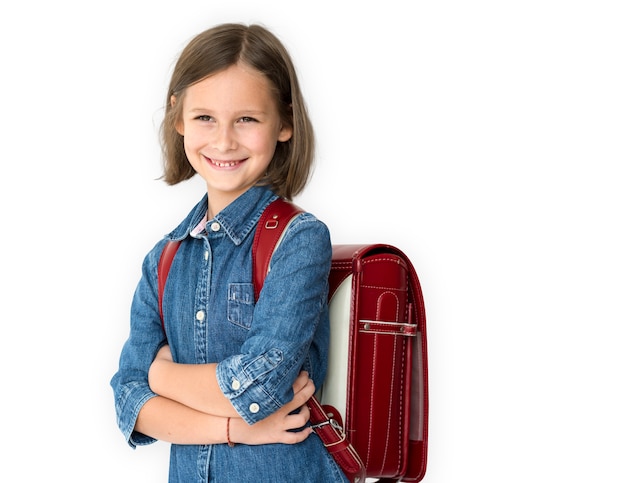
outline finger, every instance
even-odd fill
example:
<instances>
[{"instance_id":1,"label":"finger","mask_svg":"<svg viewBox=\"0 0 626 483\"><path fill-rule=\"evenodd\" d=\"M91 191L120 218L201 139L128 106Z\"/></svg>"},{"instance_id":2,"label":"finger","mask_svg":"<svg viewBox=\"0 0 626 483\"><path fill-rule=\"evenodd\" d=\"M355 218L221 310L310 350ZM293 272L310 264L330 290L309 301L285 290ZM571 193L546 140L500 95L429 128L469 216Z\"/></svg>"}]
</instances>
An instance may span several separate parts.
<instances>
[{"instance_id":1,"label":"finger","mask_svg":"<svg viewBox=\"0 0 626 483\"><path fill-rule=\"evenodd\" d=\"M313 431L311 427L307 427L299 431L288 431L284 433L284 437L282 442L285 444L296 444L301 442L305 440Z\"/></svg>"},{"instance_id":2,"label":"finger","mask_svg":"<svg viewBox=\"0 0 626 483\"><path fill-rule=\"evenodd\" d=\"M306 403L298 408L298 410L293 412L293 415L297 415L301 416L304 420L305 424L310 418L311 411Z\"/></svg>"},{"instance_id":3,"label":"finger","mask_svg":"<svg viewBox=\"0 0 626 483\"><path fill-rule=\"evenodd\" d=\"M302 397L298 396L299 393L293 396L295 397L290 401L283 405L281 409L279 411L283 413L285 415L290 413L295 410L296 410L302 406L303 404L301 401Z\"/></svg>"},{"instance_id":4,"label":"finger","mask_svg":"<svg viewBox=\"0 0 626 483\"><path fill-rule=\"evenodd\" d=\"M291 401L290 401L284 405L281 410L284 412L289 413L298 408L306 404L306 403L313 395L315 391L315 385L311 379L307 379L305 384L300 388L296 391L294 388L294 395Z\"/></svg>"},{"instance_id":5,"label":"finger","mask_svg":"<svg viewBox=\"0 0 626 483\"><path fill-rule=\"evenodd\" d=\"M306 384L295 394L291 401L285 404L281 409L284 413L289 413L305 405L308 400L312 397L315 391L315 387L312 380L308 380Z\"/></svg>"},{"instance_id":6,"label":"finger","mask_svg":"<svg viewBox=\"0 0 626 483\"><path fill-rule=\"evenodd\" d=\"M312 397L315 392L315 386L313 380L309 379L306 384L298 393L294 394L294 398L299 404L297 405L303 405Z\"/></svg>"},{"instance_id":7,"label":"finger","mask_svg":"<svg viewBox=\"0 0 626 483\"><path fill-rule=\"evenodd\" d=\"M298 376L294 382L293 387L294 393L298 392L300 390L305 386L309 379L309 377L308 372L304 371L301 371L298 375Z\"/></svg>"},{"instance_id":8,"label":"finger","mask_svg":"<svg viewBox=\"0 0 626 483\"><path fill-rule=\"evenodd\" d=\"M306 403L314 393L314 386L313 381L309 380L306 385L293 395L293 399L283 406L288 412L290 412L306 404Z\"/></svg>"},{"instance_id":9,"label":"finger","mask_svg":"<svg viewBox=\"0 0 626 483\"><path fill-rule=\"evenodd\" d=\"M301 428L306 425L310 418L310 411L307 405L305 405L300 407L297 411L290 414L285 418L285 429L292 430L296 429Z\"/></svg>"}]
</instances>

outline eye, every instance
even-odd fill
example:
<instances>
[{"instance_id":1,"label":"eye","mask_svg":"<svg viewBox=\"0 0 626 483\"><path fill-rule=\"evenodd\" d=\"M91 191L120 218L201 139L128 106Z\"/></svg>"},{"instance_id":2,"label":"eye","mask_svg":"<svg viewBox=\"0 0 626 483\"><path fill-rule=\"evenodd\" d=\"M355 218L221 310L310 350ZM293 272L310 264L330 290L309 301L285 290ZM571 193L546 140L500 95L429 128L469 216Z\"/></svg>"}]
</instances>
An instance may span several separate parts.
<instances>
[{"instance_id":1,"label":"eye","mask_svg":"<svg viewBox=\"0 0 626 483\"><path fill-rule=\"evenodd\" d=\"M248 116L244 116L239 119L239 122L246 123L257 122L257 119Z\"/></svg>"},{"instance_id":2,"label":"eye","mask_svg":"<svg viewBox=\"0 0 626 483\"><path fill-rule=\"evenodd\" d=\"M195 119L200 121L207 122L212 121L213 119L211 116L207 115L200 115L195 118Z\"/></svg>"}]
</instances>

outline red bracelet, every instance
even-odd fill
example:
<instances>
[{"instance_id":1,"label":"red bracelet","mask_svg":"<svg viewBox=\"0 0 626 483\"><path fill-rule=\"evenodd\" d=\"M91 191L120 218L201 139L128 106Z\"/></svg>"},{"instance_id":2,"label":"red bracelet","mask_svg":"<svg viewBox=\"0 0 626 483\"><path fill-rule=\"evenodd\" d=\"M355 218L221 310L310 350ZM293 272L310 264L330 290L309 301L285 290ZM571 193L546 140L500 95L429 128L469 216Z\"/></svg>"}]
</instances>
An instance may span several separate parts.
<instances>
[{"instance_id":1,"label":"red bracelet","mask_svg":"<svg viewBox=\"0 0 626 483\"><path fill-rule=\"evenodd\" d=\"M235 446L235 442L234 444L230 439L230 422L231 418L229 416L227 419L226 435L228 446L231 447L231 448Z\"/></svg>"}]
</instances>

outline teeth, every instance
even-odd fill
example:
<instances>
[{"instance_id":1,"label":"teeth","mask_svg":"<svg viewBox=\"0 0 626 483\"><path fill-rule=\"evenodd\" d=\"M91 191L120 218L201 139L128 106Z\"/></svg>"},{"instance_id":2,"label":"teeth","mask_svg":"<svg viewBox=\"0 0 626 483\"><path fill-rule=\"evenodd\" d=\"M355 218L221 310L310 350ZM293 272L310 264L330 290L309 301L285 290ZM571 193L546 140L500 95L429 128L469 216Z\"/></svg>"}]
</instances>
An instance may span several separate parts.
<instances>
[{"instance_id":1,"label":"teeth","mask_svg":"<svg viewBox=\"0 0 626 483\"><path fill-rule=\"evenodd\" d=\"M232 167L236 165L237 163L236 161L234 162L223 163L219 162L213 161L213 165L214 164L220 167Z\"/></svg>"}]
</instances>

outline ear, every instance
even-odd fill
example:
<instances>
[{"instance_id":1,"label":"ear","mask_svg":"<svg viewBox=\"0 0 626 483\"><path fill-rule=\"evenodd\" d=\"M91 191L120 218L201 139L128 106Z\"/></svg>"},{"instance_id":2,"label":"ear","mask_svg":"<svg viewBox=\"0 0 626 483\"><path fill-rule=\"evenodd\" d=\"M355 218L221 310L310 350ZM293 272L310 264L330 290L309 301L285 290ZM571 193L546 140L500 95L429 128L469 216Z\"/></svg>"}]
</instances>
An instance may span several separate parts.
<instances>
[{"instance_id":1,"label":"ear","mask_svg":"<svg viewBox=\"0 0 626 483\"><path fill-rule=\"evenodd\" d=\"M175 126L176 131L182 136L184 136L184 124L180 118L179 119L176 123ZM173 109L177 101L176 95L172 95L170 99L170 105Z\"/></svg>"},{"instance_id":2,"label":"ear","mask_svg":"<svg viewBox=\"0 0 626 483\"><path fill-rule=\"evenodd\" d=\"M278 142L284 142L289 141L293 135L293 106L290 102L289 107L289 118L291 122L287 123L281 120L281 124L280 129L278 136Z\"/></svg>"},{"instance_id":3,"label":"ear","mask_svg":"<svg viewBox=\"0 0 626 483\"><path fill-rule=\"evenodd\" d=\"M281 142L285 142L291 139L291 138L293 134L293 129L290 125L286 125L282 124L278 136L278 141Z\"/></svg>"}]
</instances>

